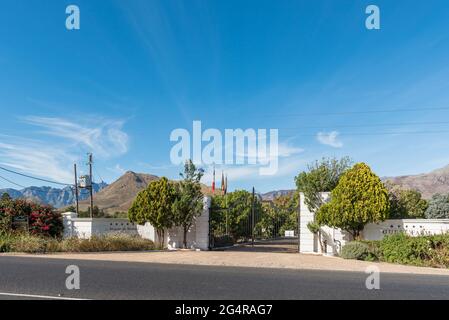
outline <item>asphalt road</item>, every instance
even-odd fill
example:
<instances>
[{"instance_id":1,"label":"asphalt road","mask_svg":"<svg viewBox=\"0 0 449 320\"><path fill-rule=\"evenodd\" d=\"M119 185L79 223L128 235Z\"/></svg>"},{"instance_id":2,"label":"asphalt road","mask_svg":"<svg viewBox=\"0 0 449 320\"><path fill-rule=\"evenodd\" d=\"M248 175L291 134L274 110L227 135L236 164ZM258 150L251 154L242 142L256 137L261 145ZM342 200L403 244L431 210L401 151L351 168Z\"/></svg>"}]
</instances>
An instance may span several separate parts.
<instances>
[{"instance_id":1,"label":"asphalt road","mask_svg":"<svg viewBox=\"0 0 449 320\"><path fill-rule=\"evenodd\" d=\"M236 299L240 300L259 299L397 299L449 299L449 277L405 274L380 274L380 290L368 290L365 286L366 274L353 272L338 272L303 270L271 269L174 265L97 261L68 260L12 257L2 256L0 260L0 299L45 299L49 297L60 298L104 299L185 299L189 300L202 299ZM80 290L66 290L65 283L67 275L65 271L68 265L77 265L80 270Z\"/></svg>"}]
</instances>

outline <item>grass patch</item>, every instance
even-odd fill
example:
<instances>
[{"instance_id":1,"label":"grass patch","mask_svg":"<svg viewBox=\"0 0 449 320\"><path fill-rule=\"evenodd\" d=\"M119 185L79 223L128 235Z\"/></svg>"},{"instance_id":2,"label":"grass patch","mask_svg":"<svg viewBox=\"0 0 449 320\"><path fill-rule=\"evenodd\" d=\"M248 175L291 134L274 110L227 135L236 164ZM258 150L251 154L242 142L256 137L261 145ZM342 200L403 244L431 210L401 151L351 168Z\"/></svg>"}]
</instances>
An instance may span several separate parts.
<instances>
[{"instance_id":1,"label":"grass patch","mask_svg":"<svg viewBox=\"0 0 449 320\"><path fill-rule=\"evenodd\" d=\"M150 240L144 239L138 236L132 236L124 234L114 234L99 236L94 236L89 239L69 238L60 240L53 238L36 236L25 234L4 234L0 236L0 252L44 253L67 252L101 252L124 251L146 251L155 249L154 243Z\"/></svg>"}]
</instances>

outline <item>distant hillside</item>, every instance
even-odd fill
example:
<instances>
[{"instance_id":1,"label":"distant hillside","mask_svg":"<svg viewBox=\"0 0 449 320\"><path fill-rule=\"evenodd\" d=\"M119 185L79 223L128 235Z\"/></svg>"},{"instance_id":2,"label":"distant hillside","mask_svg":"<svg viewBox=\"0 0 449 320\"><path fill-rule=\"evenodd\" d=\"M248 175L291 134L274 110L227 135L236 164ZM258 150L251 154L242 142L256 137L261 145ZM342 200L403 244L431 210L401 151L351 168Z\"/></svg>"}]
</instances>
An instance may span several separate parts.
<instances>
[{"instance_id":1,"label":"distant hillside","mask_svg":"<svg viewBox=\"0 0 449 320\"><path fill-rule=\"evenodd\" d=\"M449 193L449 165L443 168L438 169L426 174L410 175L394 177L389 177L383 178L383 181L389 181L393 183L401 186L405 188L415 189L421 192L424 198L431 198L433 194L440 193Z\"/></svg>"},{"instance_id":2,"label":"distant hillside","mask_svg":"<svg viewBox=\"0 0 449 320\"><path fill-rule=\"evenodd\" d=\"M99 192L94 197L94 206L97 206L101 209L110 214L117 212L125 212L128 210L139 191L144 190L151 181L159 179L157 176L148 174L138 173L128 171L117 180ZM89 200L80 201L80 210L87 211L90 204Z\"/></svg>"},{"instance_id":3,"label":"distant hillside","mask_svg":"<svg viewBox=\"0 0 449 320\"><path fill-rule=\"evenodd\" d=\"M18 198L31 200L43 204L48 204L56 208L61 208L73 204L75 201L75 196L73 190L69 187L61 188L63 189L49 187L47 186L39 187L31 186L33 187L28 187L21 190L9 189L0 189L0 195L7 193L14 199ZM105 188L107 184L103 182L98 184L94 182L94 194ZM85 189L80 189L80 200L88 199L89 195L89 191Z\"/></svg>"},{"instance_id":4,"label":"distant hillside","mask_svg":"<svg viewBox=\"0 0 449 320\"><path fill-rule=\"evenodd\" d=\"M160 178L154 175L127 171L124 175L94 196L94 206L98 206L98 208L103 210L109 214L113 214L116 212L127 212L138 193L142 190L147 187L150 182L151 182ZM80 202L80 211L87 211L90 204L89 200ZM202 183L202 192L206 195L212 195L212 189ZM217 189L214 194L220 194Z\"/></svg>"}]
</instances>

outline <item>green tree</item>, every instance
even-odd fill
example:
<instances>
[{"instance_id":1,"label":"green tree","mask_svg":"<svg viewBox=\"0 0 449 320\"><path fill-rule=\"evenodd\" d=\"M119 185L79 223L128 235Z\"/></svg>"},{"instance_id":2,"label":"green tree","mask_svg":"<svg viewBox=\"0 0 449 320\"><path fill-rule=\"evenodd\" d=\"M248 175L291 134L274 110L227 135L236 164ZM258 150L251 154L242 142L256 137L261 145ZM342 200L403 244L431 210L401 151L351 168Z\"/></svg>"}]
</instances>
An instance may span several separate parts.
<instances>
[{"instance_id":1,"label":"green tree","mask_svg":"<svg viewBox=\"0 0 449 320\"><path fill-rule=\"evenodd\" d=\"M308 165L306 171L300 173L295 179L297 190L304 193L305 199L305 203L311 211L317 211L323 203L323 200L320 194L322 192L330 192L336 187L342 174L350 168L352 162L349 157L345 157L339 160L332 158L324 158Z\"/></svg>"},{"instance_id":2,"label":"green tree","mask_svg":"<svg viewBox=\"0 0 449 320\"><path fill-rule=\"evenodd\" d=\"M360 232L367 223L378 222L383 221L388 218L390 208L389 207L388 192L378 176L377 177L365 163L358 163L346 172L341 178L338 184L331 194L331 200L320 208L316 217L317 223L323 224L342 229L349 232L356 239L360 237Z\"/></svg>"},{"instance_id":3,"label":"green tree","mask_svg":"<svg viewBox=\"0 0 449 320\"><path fill-rule=\"evenodd\" d=\"M278 235L283 236L286 230L290 230L297 231L298 225L299 192L294 192L293 194L280 196L273 199L273 204L278 216L278 222L280 227L278 231Z\"/></svg>"},{"instance_id":4,"label":"green tree","mask_svg":"<svg viewBox=\"0 0 449 320\"><path fill-rule=\"evenodd\" d=\"M389 218L395 219L418 218L425 218L425 213L428 207L428 201L424 199L419 191L411 189L402 189L400 186L387 183L386 186L388 190L389 199L390 203L390 213Z\"/></svg>"},{"instance_id":5,"label":"green tree","mask_svg":"<svg viewBox=\"0 0 449 320\"><path fill-rule=\"evenodd\" d=\"M184 248L187 248L187 234L193 223L195 218L201 214L203 210L203 196L201 189L200 181L203 175L203 169L197 169L191 160L188 160L184 166L184 172L179 175L184 179L176 184L176 198L173 204L173 209L175 224L183 228L183 244Z\"/></svg>"},{"instance_id":6,"label":"green tree","mask_svg":"<svg viewBox=\"0 0 449 320\"><path fill-rule=\"evenodd\" d=\"M76 210L75 206L71 205L72 206L67 207L65 211L68 212L76 212Z\"/></svg>"},{"instance_id":7,"label":"green tree","mask_svg":"<svg viewBox=\"0 0 449 320\"><path fill-rule=\"evenodd\" d=\"M256 226L256 234L264 238L271 238L279 236L277 228L280 222L283 218L278 210L273 203L269 202L262 203L262 208L263 212L261 217Z\"/></svg>"},{"instance_id":8,"label":"green tree","mask_svg":"<svg viewBox=\"0 0 449 320\"><path fill-rule=\"evenodd\" d=\"M298 204L299 195L296 193L292 195L285 195L276 197L271 201L262 202L262 214L256 226L257 235L267 238L274 238L282 236L286 230L297 230Z\"/></svg>"},{"instance_id":9,"label":"green tree","mask_svg":"<svg viewBox=\"0 0 449 320\"><path fill-rule=\"evenodd\" d=\"M174 223L173 210L172 206L176 198L176 192L173 184L169 182L167 178L163 177L161 179L150 182L146 189L138 193L137 197L133 202L128 212L128 217L131 222L134 222L142 225L148 222L155 228L158 238L159 246L161 249L164 245L165 230L171 228Z\"/></svg>"},{"instance_id":10,"label":"green tree","mask_svg":"<svg viewBox=\"0 0 449 320\"><path fill-rule=\"evenodd\" d=\"M7 193L5 193L7 192L3 193L0 199L1 204L2 203L6 203L11 201L12 200L11 196Z\"/></svg>"},{"instance_id":11,"label":"green tree","mask_svg":"<svg viewBox=\"0 0 449 320\"><path fill-rule=\"evenodd\" d=\"M431 219L449 219L449 194L441 195L443 194L435 194L430 201L428 208L425 214L426 218Z\"/></svg>"},{"instance_id":12,"label":"green tree","mask_svg":"<svg viewBox=\"0 0 449 320\"><path fill-rule=\"evenodd\" d=\"M107 214L103 211L105 210L101 209L96 205L94 205L92 212L92 217L95 218L102 218L107 217ZM90 218L91 216L90 207L85 211L79 211L78 216L81 218ZM72 211L74 212L76 209Z\"/></svg>"}]
</instances>

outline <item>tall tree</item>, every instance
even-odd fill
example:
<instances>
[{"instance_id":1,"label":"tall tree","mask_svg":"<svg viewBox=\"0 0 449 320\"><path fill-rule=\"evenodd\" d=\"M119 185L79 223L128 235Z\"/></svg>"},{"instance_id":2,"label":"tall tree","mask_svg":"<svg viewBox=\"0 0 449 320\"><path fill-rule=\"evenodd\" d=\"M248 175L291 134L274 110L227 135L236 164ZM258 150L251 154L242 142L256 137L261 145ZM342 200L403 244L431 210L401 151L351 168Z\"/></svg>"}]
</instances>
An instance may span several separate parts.
<instances>
[{"instance_id":1,"label":"tall tree","mask_svg":"<svg viewBox=\"0 0 449 320\"><path fill-rule=\"evenodd\" d=\"M333 227L340 228L351 233L354 238L358 238L366 223L379 222L388 218L389 210L388 192L378 176L373 173L366 163L359 163L355 165L342 176L338 184L331 194L331 201L322 205L318 211L316 218L318 224L326 224Z\"/></svg>"},{"instance_id":2,"label":"tall tree","mask_svg":"<svg viewBox=\"0 0 449 320\"><path fill-rule=\"evenodd\" d=\"M178 183L176 185L176 198L173 204L173 209L175 224L183 228L183 244L184 248L187 248L187 234L194 222L195 218L201 214L203 210L203 196L201 189L200 181L204 173L202 169L197 169L191 160L187 160L184 166L184 173L179 174L183 179Z\"/></svg>"},{"instance_id":3,"label":"tall tree","mask_svg":"<svg viewBox=\"0 0 449 320\"><path fill-rule=\"evenodd\" d=\"M159 246L161 249L164 245L165 230L171 228L174 223L173 210L172 205L176 198L176 193L173 184L169 182L167 178L163 177L161 179L153 181L149 184L147 188L140 192L137 196L128 212L128 217L130 221L144 225L147 221L155 228L158 238Z\"/></svg>"},{"instance_id":4,"label":"tall tree","mask_svg":"<svg viewBox=\"0 0 449 320\"><path fill-rule=\"evenodd\" d=\"M322 192L330 192L336 187L343 173L350 168L352 162L349 157L345 157L338 160L334 158L324 158L319 161L318 160L308 165L306 171L300 173L295 179L297 191L304 193L306 206L312 211L317 211L319 207L323 204L323 200L320 194Z\"/></svg>"}]
</instances>

